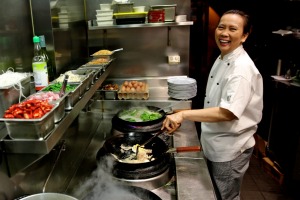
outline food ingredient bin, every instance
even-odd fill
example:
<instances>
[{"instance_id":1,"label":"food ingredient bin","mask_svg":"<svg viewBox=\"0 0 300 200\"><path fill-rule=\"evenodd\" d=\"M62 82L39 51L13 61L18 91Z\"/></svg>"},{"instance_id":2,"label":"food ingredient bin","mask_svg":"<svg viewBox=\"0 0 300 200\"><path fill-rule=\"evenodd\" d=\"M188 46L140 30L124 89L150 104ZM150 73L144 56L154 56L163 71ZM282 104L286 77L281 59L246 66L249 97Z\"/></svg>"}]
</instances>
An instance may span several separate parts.
<instances>
[{"instance_id":1,"label":"food ingredient bin","mask_svg":"<svg viewBox=\"0 0 300 200\"><path fill-rule=\"evenodd\" d=\"M14 119L6 118L0 118L0 121L2 121L5 123L9 137L12 139L17 140L41 140L45 139L54 128L54 112L57 108L58 105L54 105L54 106L50 111L40 118L36 119L20 119L12 118Z\"/></svg>"}]
</instances>

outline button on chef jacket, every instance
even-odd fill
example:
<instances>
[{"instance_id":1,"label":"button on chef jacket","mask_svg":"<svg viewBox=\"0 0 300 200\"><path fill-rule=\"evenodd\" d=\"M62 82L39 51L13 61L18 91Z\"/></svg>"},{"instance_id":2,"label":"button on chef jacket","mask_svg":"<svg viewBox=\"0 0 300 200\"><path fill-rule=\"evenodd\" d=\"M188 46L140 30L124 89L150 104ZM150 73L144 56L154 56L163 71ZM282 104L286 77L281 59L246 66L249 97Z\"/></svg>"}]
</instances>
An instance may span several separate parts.
<instances>
[{"instance_id":1,"label":"button on chef jacket","mask_svg":"<svg viewBox=\"0 0 300 200\"><path fill-rule=\"evenodd\" d=\"M221 107L227 109L233 113L238 119L232 121L201 123L202 132L201 133L201 143L205 156L210 160L214 162L224 162L233 160L245 150L254 146L255 142L253 135L257 129L257 124L261 121L263 105L263 82L262 77L255 65L247 53L241 45L232 52L224 56L222 60L220 55L216 60L210 72L208 79L204 104L204 108L213 107Z\"/></svg>"}]
</instances>

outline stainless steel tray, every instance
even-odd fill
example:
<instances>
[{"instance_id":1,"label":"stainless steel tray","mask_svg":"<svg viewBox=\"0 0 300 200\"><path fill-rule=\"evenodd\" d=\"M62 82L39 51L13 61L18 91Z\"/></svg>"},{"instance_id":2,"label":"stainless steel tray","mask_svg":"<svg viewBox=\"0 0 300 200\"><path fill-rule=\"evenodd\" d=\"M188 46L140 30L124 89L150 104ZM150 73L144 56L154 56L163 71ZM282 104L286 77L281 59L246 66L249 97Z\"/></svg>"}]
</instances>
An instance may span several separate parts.
<instances>
[{"instance_id":1,"label":"stainless steel tray","mask_svg":"<svg viewBox=\"0 0 300 200\"><path fill-rule=\"evenodd\" d=\"M2 121L5 123L8 134L11 139L18 140L18 139L23 140L29 140L36 139L41 140L45 139L48 135L54 128L54 113L58 106L59 105L54 105L54 106L50 111L40 118L38 119L16 119L0 118L0 121Z\"/></svg>"},{"instance_id":2,"label":"stainless steel tray","mask_svg":"<svg viewBox=\"0 0 300 200\"><path fill-rule=\"evenodd\" d=\"M65 95L56 100L49 100L50 99L40 97L40 99L44 100L48 100L51 104L56 104L57 106L57 107L54 112L54 123L56 123L60 122L65 115L65 99L67 95L66 93ZM48 93L42 90L36 93L31 95L27 98L24 100L28 100L36 96L41 95L43 94L41 93ZM59 94L59 92L55 92L53 93Z\"/></svg>"}]
</instances>

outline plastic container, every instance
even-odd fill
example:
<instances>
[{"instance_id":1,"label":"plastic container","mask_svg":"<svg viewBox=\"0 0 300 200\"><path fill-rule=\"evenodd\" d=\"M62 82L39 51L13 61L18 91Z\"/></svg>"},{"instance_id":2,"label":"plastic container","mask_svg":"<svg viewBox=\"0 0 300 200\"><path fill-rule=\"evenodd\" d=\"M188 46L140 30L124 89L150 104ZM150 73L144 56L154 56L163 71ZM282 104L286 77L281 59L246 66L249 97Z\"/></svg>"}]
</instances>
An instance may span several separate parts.
<instances>
[{"instance_id":1,"label":"plastic container","mask_svg":"<svg viewBox=\"0 0 300 200\"><path fill-rule=\"evenodd\" d=\"M145 6L135 6L134 8L133 6L133 11L136 12L145 12Z\"/></svg>"},{"instance_id":2,"label":"plastic container","mask_svg":"<svg viewBox=\"0 0 300 200\"><path fill-rule=\"evenodd\" d=\"M99 16L102 16L113 15L113 10L96 10L96 14Z\"/></svg>"},{"instance_id":3,"label":"plastic container","mask_svg":"<svg viewBox=\"0 0 300 200\"><path fill-rule=\"evenodd\" d=\"M113 15L96 15L97 22L98 21L113 20Z\"/></svg>"},{"instance_id":4,"label":"plastic container","mask_svg":"<svg viewBox=\"0 0 300 200\"><path fill-rule=\"evenodd\" d=\"M163 9L151 9L153 10L149 10L148 15L148 22L151 23L161 23L165 22L165 10Z\"/></svg>"},{"instance_id":5,"label":"plastic container","mask_svg":"<svg viewBox=\"0 0 300 200\"><path fill-rule=\"evenodd\" d=\"M99 26L101 26L106 25L104 26L109 25L113 25L114 24L114 20L112 19L108 20L97 20L97 25Z\"/></svg>"},{"instance_id":6,"label":"plastic container","mask_svg":"<svg viewBox=\"0 0 300 200\"><path fill-rule=\"evenodd\" d=\"M100 10L106 10L104 11L108 10L111 10L112 6L112 4L100 4Z\"/></svg>"},{"instance_id":7,"label":"plastic container","mask_svg":"<svg viewBox=\"0 0 300 200\"><path fill-rule=\"evenodd\" d=\"M151 8L150 6L151 10L163 9L164 11L164 21L166 22L170 22L175 21L175 17L177 4L172 4L174 5L152 5Z\"/></svg>"}]
</instances>

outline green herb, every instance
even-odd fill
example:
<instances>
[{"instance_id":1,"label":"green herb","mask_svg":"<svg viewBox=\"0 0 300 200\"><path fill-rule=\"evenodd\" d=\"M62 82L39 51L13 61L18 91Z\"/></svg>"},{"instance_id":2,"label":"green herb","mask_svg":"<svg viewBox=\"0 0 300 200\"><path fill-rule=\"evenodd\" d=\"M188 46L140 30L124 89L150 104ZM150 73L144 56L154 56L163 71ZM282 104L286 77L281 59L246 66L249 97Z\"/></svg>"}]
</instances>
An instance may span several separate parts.
<instances>
[{"instance_id":1,"label":"green herb","mask_svg":"<svg viewBox=\"0 0 300 200\"><path fill-rule=\"evenodd\" d=\"M56 83L52 84L43 89L43 91L46 91L59 92L62 86L62 83ZM75 88L78 86L76 85L71 85L67 84L66 89L67 92L75 90Z\"/></svg>"}]
</instances>

